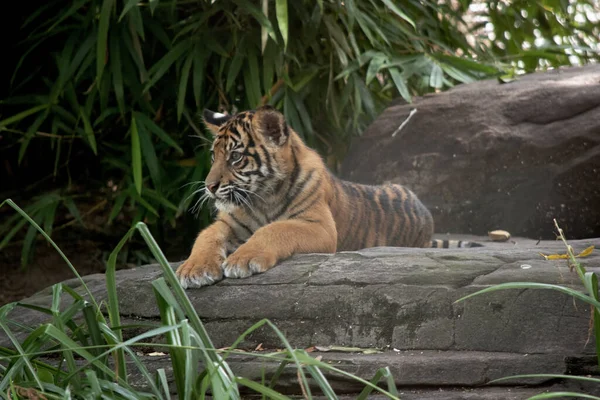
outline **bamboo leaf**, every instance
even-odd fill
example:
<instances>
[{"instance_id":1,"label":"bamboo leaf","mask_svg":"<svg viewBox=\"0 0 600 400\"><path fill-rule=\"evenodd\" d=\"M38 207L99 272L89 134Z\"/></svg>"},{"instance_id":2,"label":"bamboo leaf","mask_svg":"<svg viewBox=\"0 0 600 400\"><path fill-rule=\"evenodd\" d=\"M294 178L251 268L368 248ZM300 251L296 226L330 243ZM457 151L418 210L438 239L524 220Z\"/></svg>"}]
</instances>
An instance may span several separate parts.
<instances>
[{"instance_id":1,"label":"bamboo leaf","mask_svg":"<svg viewBox=\"0 0 600 400\"><path fill-rule=\"evenodd\" d=\"M136 190L138 195L140 195L142 191L142 174L141 153L141 149L138 129L136 119L134 115L132 115L130 130L131 139L132 165L133 177Z\"/></svg>"},{"instance_id":2,"label":"bamboo leaf","mask_svg":"<svg viewBox=\"0 0 600 400\"><path fill-rule=\"evenodd\" d=\"M98 35L96 59L97 74L96 79L98 85L101 80L102 74L106 63L108 32L110 24L111 14L116 0L103 0L102 3L98 28Z\"/></svg>"},{"instance_id":3,"label":"bamboo leaf","mask_svg":"<svg viewBox=\"0 0 600 400\"><path fill-rule=\"evenodd\" d=\"M443 84L443 72L441 68L438 64L434 63L431 70L429 81L429 86L430 86L437 89L442 88Z\"/></svg>"},{"instance_id":4,"label":"bamboo leaf","mask_svg":"<svg viewBox=\"0 0 600 400\"><path fill-rule=\"evenodd\" d=\"M287 0L276 0L276 15L280 32L282 36L284 43L284 52L287 48L288 40L288 28L289 30L288 21L288 5Z\"/></svg>"},{"instance_id":5,"label":"bamboo leaf","mask_svg":"<svg viewBox=\"0 0 600 400\"><path fill-rule=\"evenodd\" d=\"M121 53L119 42L119 39L115 33L110 38L110 60L113 79L113 84L118 106L122 117L125 115L125 101L122 70Z\"/></svg>"},{"instance_id":6,"label":"bamboo leaf","mask_svg":"<svg viewBox=\"0 0 600 400\"><path fill-rule=\"evenodd\" d=\"M97 153L97 146L93 129L89 120L85 112L81 107L80 110L79 114L84 125L84 129L85 135L86 140L92 149L92 150L96 155Z\"/></svg>"},{"instance_id":7,"label":"bamboo leaf","mask_svg":"<svg viewBox=\"0 0 600 400\"><path fill-rule=\"evenodd\" d=\"M144 88L144 93L148 91L152 87L153 87L158 80L163 77L170 67L186 53L190 50L188 41L182 41L175 46L152 67L149 71L150 78Z\"/></svg>"},{"instance_id":8,"label":"bamboo leaf","mask_svg":"<svg viewBox=\"0 0 600 400\"><path fill-rule=\"evenodd\" d=\"M401 96L408 102L410 103L412 102L412 98L410 94L406 85L405 81L400 73L397 68L389 68L389 72L396 87Z\"/></svg>"},{"instance_id":9,"label":"bamboo leaf","mask_svg":"<svg viewBox=\"0 0 600 400\"><path fill-rule=\"evenodd\" d=\"M145 165L147 166L150 173L150 176L155 188L160 188L161 184L161 171L159 166L159 162L151 139L149 135L146 131L144 124L136 123L137 130L139 135L140 147L145 161Z\"/></svg>"},{"instance_id":10,"label":"bamboo leaf","mask_svg":"<svg viewBox=\"0 0 600 400\"><path fill-rule=\"evenodd\" d=\"M396 6L392 0L382 0L383 3L392 11L401 18L407 22L414 28L416 28L416 26L413 20L409 17Z\"/></svg>"},{"instance_id":11,"label":"bamboo leaf","mask_svg":"<svg viewBox=\"0 0 600 400\"><path fill-rule=\"evenodd\" d=\"M145 128L154 134L158 137L164 142L175 149L181 154L183 154L182 148L176 143L174 139L169 136L164 130L153 121L144 114L140 112L135 112L134 114L137 121L145 126Z\"/></svg>"},{"instance_id":12,"label":"bamboo leaf","mask_svg":"<svg viewBox=\"0 0 600 400\"><path fill-rule=\"evenodd\" d=\"M187 90L187 86L188 82L193 61L193 55L189 55L186 60L181 71L180 83L179 85L177 107L177 120L180 121L185 105L185 101Z\"/></svg>"}]
</instances>

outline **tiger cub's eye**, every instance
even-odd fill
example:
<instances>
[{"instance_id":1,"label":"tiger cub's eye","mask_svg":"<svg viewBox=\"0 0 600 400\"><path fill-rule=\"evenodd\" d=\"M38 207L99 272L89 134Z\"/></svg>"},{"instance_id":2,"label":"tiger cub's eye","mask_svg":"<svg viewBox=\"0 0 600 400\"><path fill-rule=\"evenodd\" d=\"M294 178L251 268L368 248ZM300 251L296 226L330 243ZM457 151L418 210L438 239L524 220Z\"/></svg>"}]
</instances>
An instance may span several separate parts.
<instances>
[{"instance_id":1,"label":"tiger cub's eye","mask_svg":"<svg viewBox=\"0 0 600 400\"><path fill-rule=\"evenodd\" d=\"M243 156L241 153L237 152L231 152L230 157L231 162L235 163L241 160Z\"/></svg>"}]
</instances>

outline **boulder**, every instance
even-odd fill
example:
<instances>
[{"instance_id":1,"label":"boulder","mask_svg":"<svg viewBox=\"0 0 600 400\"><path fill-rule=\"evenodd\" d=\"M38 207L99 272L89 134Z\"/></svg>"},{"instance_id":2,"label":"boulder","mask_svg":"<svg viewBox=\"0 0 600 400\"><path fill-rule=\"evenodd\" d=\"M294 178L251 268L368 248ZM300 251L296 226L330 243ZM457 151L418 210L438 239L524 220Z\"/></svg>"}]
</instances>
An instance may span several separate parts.
<instances>
[{"instance_id":1,"label":"boulder","mask_svg":"<svg viewBox=\"0 0 600 400\"><path fill-rule=\"evenodd\" d=\"M480 241L485 247L466 249L377 248L331 255L317 254L295 256L266 273L246 279L226 279L213 286L186 291L217 347L228 346L253 323L267 317L281 329L293 347L304 348L316 346L315 355L363 378L370 379L380 367L389 366L403 399L519 399L548 390L583 390L600 394L600 387L578 382L541 378L534 380L517 379L493 386L484 385L491 380L510 375L532 373L581 374L596 373L594 339L589 337L590 307L557 291L524 289L491 292L456 303L459 298L494 284L516 281L551 283L582 290L576 274L569 270L566 260L549 261L538 255L564 252L564 245L558 241L535 241L519 238L503 243L486 242L481 238L463 236L462 239ZM160 317L150 283L162 275L160 266L150 265L117 272L117 287L123 324L157 321ZM267 376L277 368L249 354L228 359L235 373L260 381L263 367ZM282 343L271 330L261 328L249 336L242 347L253 351L258 345L267 350L282 348ZM31 309L16 307L9 317L17 322L31 327L43 322L49 317ZM98 302L106 299L105 275L95 274L83 278ZM362 387L340 375L328 375L332 385L339 393L356 394ZM295 370L290 366L282 376L279 389L300 395ZM47 307L52 301L52 291L47 289L22 302ZM600 272L600 252L596 250L583 260L588 271ZM592 245L600 248L600 238L571 241L576 253ZM151 369L163 367L169 372L168 357L144 357ZM75 279L64 283L83 295L82 284ZM350 352L332 346L380 350L373 355L356 349ZM0 346L12 346L7 337L0 335ZM69 296L65 296L60 306L67 308ZM15 323L15 333L23 337Z\"/></svg>"},{"instance_id":2,"label":"boulder","mask_svg":"<svg viewBox=\"0 0 600 400\"><path fill-rule=\"evenodd\" d=\"M411 188L432 211L437 232L484 234L495 229L505 229L513 234L534 238L554 239L553 217L572 238L600 237L600 64L521 76L508 84L493 80L460 85L446 92L415 98L411 105L400 101L393 104L378 117L352 146L342 166L341 174L344 179L371 184L390 182L403 184Z\"/></svg>"}]
</instances>

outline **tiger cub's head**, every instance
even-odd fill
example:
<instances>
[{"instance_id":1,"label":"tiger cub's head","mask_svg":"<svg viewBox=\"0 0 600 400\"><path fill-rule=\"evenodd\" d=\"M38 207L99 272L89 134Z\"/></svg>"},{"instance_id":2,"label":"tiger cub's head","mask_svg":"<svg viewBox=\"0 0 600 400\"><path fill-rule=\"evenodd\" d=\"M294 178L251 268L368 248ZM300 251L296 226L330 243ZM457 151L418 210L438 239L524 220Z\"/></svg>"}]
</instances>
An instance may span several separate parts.
<instances>
[{"instance_id":1,"label":"tiger cub's head","mask_svg":"<svg viewBox=\"0 0 600 400\"><path fill-rule=\"evenodd\" d=\"M213 198L218 209L228 211L237 206L252 206L254 199L264 199L285 176L286 168L286 150L289 146L290 131L282 114L272 107L265 106L253 111L245 111L232 116L204 110L204 123L212 133L214 138L211 149L212 165L205 181L206 196Z\"/></svg>"}]
</instances>

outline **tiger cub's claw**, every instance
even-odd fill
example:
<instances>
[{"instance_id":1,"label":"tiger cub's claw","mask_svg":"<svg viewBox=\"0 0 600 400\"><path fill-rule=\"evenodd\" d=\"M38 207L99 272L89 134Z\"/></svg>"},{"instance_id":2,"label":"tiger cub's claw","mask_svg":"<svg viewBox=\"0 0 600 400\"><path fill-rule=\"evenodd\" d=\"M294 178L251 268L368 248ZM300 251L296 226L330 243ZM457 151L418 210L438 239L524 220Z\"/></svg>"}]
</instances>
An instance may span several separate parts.
<instances>
[{"instance_id":1,"label":"tiger cub's claw","mask_svg":"<svg viewBox=\"0 0 600 400\"><path fill-rule=\"evenodd\" d=\"M205 259L190 257L177 269L176 274L182 287L185 289L190 288L196 288L211 285L223 279L223 271L221 267L221 259L216 259L211 261Z\"/></svg>"}]
</instances>

